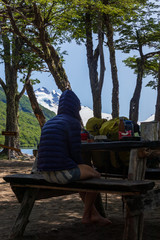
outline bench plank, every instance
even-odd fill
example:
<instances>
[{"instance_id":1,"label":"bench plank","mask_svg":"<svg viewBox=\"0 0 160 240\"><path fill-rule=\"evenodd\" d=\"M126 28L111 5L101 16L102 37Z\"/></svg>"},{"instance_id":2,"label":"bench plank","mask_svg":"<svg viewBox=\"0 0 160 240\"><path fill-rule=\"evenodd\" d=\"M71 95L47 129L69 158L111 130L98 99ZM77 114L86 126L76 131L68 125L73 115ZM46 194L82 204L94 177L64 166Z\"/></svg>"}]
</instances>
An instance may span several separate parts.
<instances>
[{"instance_id":1,"label":"bench plank","mask_svg":"<svg viewBox=\"0 0 160 240\"><path fill-rule=\"evenodd\" d=\"M93 179L83 180L68 184L62 185L47 182L43 179L42 175L38 174L17 174L13 175L4 176L4 180L9 183L10 183L11 187L17 198L20 203L22 202L24 194L27 188L34 188L39 189L39 193L36 197L36 200L65 195L71 194L82 191L84 192L88 191L89 193L94 191L100 193L104 192L105 193L112 193L123 195L134 195L146 192L154 187L154 182L146 181L132 181L117 179L119 180L113 179L103 179L105 178L97 179Z\"/></svg>"}]
</instances>

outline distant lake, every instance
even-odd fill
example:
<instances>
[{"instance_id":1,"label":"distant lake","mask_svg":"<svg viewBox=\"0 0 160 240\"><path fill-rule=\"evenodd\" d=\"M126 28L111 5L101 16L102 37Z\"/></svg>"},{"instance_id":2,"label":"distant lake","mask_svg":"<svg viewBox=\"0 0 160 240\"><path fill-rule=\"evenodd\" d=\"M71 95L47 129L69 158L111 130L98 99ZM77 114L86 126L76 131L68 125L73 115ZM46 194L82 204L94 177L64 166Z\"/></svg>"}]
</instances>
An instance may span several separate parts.
<instances>
[{"instance_id":1,"label":"distant lake","mask_svg":"<svg viewBox=\"0 0 160 240\"><path fill-rule=\"evenodd\" d=\"M21 148L21 152L25 154L33 155L33 149L36 149L36 147L34 148ZM1 149L0 151L1 153Z\"/></svg>"},{"instance_id":2,"label":"distant lake","mask_svg":"<svg viewBox=\"0 0 160 240\"><path fill-rule=\"evenodd\" d=\"M33 149L36 149L36 147L34 148L21 148L21 152L26 154L33 155ZM0 149L0 153L2 150L3 149Z\"/></svg>"},{"instance_id":3,"label":"distant lake","mask_svg":"<svg viewBox=\"0 0 160 240\"><path fill-rule=\"evenodd\" d=\"M37 149L35 148L21 148L22 153L26 154L33 155L33 149Z\"/></svg>"}]
</instances>

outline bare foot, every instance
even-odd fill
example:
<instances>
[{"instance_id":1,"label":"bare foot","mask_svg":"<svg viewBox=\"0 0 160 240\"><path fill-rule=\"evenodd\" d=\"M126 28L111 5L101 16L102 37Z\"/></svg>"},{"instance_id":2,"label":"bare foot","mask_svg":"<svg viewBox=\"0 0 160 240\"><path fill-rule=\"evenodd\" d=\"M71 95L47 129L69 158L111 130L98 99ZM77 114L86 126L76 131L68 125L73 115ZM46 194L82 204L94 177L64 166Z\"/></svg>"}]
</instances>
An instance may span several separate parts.
<instances>
[{"instance_id":1,"label":"bare foot","mask_svg":"<svg viewBox=\"0 0 160 240\"><path fill-rule=\"evenodd\" d=\"M93 216L90 218L83 218L82 221L83 224L97 224L103 226L109 225L113 223L108 219L100 216L96 217L98 216Z\"/></svg>"},{"instance_id":2,"label":"bare foot","mask_svg":"<svg viewBox=\"0 0 160 240\"><path fill-rule=\"evenodd\" d=\"M91 216L91 219L92 223L96 223L102 226L104 226L112 224L112 222L108 219L101 216Z\"/></svg>"},{"instance_id":3,"label":"bare foot","mask_svg":"<svg viewBox=\"0 0 160 240\"><path fill-rule=\"evenodd\" d=\"M93 222L89 219L82 219L82 223L85 224L93 224Z\"/></svg>"},{"instance_id":4,"label":"bare foot","mask_svg":"<svg viewBox=\"0 0 160 240\"><path fill-rule=\"evenodd\" d=\"M82 221L83 224L92 224L92 223L91 219L90 214L85 214L87 215L83 216Z\"/></svg>"}]
</instances>

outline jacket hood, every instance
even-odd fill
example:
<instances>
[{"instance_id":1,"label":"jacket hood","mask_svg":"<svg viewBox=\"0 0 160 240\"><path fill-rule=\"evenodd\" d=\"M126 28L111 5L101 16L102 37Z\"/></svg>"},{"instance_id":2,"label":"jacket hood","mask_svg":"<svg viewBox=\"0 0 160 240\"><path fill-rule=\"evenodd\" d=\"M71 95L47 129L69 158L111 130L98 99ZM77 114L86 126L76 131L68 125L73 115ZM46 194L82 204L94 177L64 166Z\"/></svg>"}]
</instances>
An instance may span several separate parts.
<instances>
[{"instance_id":1,"label":"jacket hood","mask_svg":"<svg viewBox=\"0 0 160 240\"><path fill-rule=\"evenodd\" d=\"M80 117L79 112L81 108L80 101L79 99L73 91L69 90L65 90L62 94L59 100L58 113L59 114L66 114L76 118L79 120L80 120Z\"/></svg>"}]
</instances>

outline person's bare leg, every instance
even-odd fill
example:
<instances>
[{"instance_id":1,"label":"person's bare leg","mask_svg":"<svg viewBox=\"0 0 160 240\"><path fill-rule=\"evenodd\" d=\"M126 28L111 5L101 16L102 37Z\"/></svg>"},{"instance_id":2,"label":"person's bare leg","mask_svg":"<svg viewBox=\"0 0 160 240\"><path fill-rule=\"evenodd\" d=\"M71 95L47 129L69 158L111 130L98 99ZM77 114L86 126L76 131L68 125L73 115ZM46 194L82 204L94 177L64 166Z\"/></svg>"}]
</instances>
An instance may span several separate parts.
<instances>
[{"instance_id":1,"label":"person's bare leg","mask_svg":"<svg viewBox=\"0 0 160 240\"><path fill-rule=\"evenodd\" d=\"M88 198L87 193L81 193L83 192L79 193L81 198L84 203L84 210L82 219L82 223L91 223L91 218L92 210L94 203L94 202L96 198L97 194L93 193L90 193L90 198ZM87 199L86 197L87 195Z\"/></svg>"},{"instance_id":2,"label":"person's bare leg","mask_svg":"<svg viewBox=\"0 0 160 240\"><path fill-rule=\"evenodd\" d=\"M82 164L78 165L78 166L80 170L81 176L80 174L80 179L97 178L100 178L101 174L100 176L100 173L95 170L95 169L88 165L84 164Z\"/></svg>"},{"instance_id":3,"label":"person's bare leg","mask_svg":"<svg viewBox=\"0 0 160 240\"><path fill-rule=\"evenodd\" d=\"M97 196L97 193L92 192L88 192L84 193L80 192L82 193L79 193L81 198L84 203L84 211L82 221L82 223L98 223L104 225L110 224L112 222L108 220L108 219L101 216L95 207L94 203ZM100 173L98 172L90 166L89 166L85 164L80 164L82 165L78 165L81 175L80 174L80 179L95 178L100 178Z\"/></svg>"},{"instance_id":4,"label":"person's bare leg","mask_svg":"<svg viewBox=\"0 0 160 240\"><path fill-rule=\"evenodd\" d=\"M92 209L91 216L91 221L92 223L96 223L103 226L106 225L108 225L112 223L108 218L105 218L100 215L95 206L94 204Z\"/></svg>"},{"instance_id":5,"label":"person's bare leg","mask_svg":"<svg viewBox=\"0 0 160 240\"><path fill-rule=\"evenodd\" d=\"M97 223L101 225L106 225L111 224L111 221L108 219L101 216L95 207L94 203L97 195L97 193L89 193L91 192L84 193L80 192L82 193L79 193L81 198L85 205L84 210L82 221L82 223L86 224L93 223Z\"/></svg>"}]
</instances>

